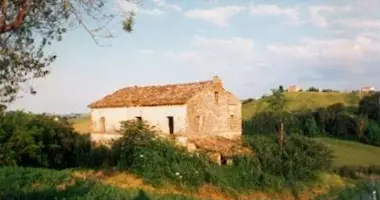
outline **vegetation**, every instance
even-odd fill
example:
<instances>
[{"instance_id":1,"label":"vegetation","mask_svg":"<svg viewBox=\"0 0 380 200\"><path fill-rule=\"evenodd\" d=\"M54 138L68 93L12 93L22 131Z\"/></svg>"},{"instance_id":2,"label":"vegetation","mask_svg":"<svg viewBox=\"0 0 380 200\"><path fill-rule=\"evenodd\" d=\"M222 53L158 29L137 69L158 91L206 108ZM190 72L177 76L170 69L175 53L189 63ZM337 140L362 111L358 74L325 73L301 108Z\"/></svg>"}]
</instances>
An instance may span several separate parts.
<instances>
[{"instance_id":1,"label":"vegetation","mask_svg":"<svg viewBox=\"0 0 380 200\"><path fill-rule=\"evenodd\" d=\"M380 182L376 181L363 181L358 184L354 187L349 187L341 189L332 190L330 193L322 195L316 199L321 200L342 200L363 199L379 199L380 197Z\"/></svg>"},{"instance_id":2,"label":"vegetation","mask_svg":"<svg viewBox=\"0 0 380 200\"><path fill-rule=\"evenodd\" d=\"M334 154L334 160L333 165L336 167L345 166L343 165L354 166L368 166L375 165L380 166L380 162L379 158L380 152L380 148L373 146L359 143L354 141L350 141L333 138L325 137L320 137L313 139L324 144L332 150Z\"/></svg>"},{"instance_id":3,"label":"vegetation","mask_svg":"<svg viewBox=\"0 0 380 200\"><path fill-rule=\"evenodd\" d=\"M49 73L48 66L56 59L56 55L46 55L44 50L46 46L51 45L53 41L61 41L64 33L79 26L84 28L96 42L99 37L109 38L113 36L105 29L110 21L117 16L107 9L107 1L103 0L92 1L72 0L57 1L53 0L0 0L0 11L0 102L9 102L13 101L23 85L32 79L44 77ZM129 32L132 31L134 13L128 13L123 23L123 29ZM34 94L37 92L32 88L26 88L30 93ZM94 28L89 25L96 25ZM129 2L134 0L124 0Z\"/></svg>"},{"instance_id":4,"label":"vegetation","mask_svg":"<svg viewBox=\"0 0 380 200\"><path fill-rule=\"evenodd\" d=\"M287 99L284 93L278 90L274 90L272 95L260 100L265 101L266 105L271 105L264 110L258 112L243 124L245 134L255 134L253 133L268 134L283 132L290 134L299 134L307 136L316 136L327 135L344 139L356 140L368 144L380 146L380 125L378 122L380 118L380 109L378 105L379 99L375 94L364 97L360 102L359 107L349 106L342 103L333 104L326 107L322 107L311 109L296 110L289 109L289 104L300 101L291 101ZM277 109L281 107L283 109Z\"/></svg>"},{"instance_id":5,"label":"vegetation","mask_svg":"<svg viewBox=\"0 0 380 200\"><path fill-rule=\"evenodd\" d=\"M55 199L79 200L96 199L112 199L116 200L139 199L150 199L154 200L165 199L182 200L193 199L188 197L177 195L163 195L155 193L151 193L136 189L120 189L102 184L98 182L88 180L84 180L73 177L70 170L64 170L60 171L47 169L35 168L3 167L0 170L0 199L17 199L21 200L32 199L46 200Z\"/></svg>"},{"instance_id":6,"label":"vegetation","mask_svg":"<svg viewBox=\"0 0 380 200\"><path fill-rule=\"evenodd\" d=\"M16 112L7 112L0 116L0 165L26 166L56 168L65 168L77 165L76 164L77 149L75 145L80 144L79 140L85 140L87 139L74 132L71 126L65 121L56 121L51 117L43 115L37 115L18 111ZM85 148L84 146L79 148Z\"/></svg>"},{"instance_id":7,"label":"vegetation","mask_svg":"<svg viewBox=\"0 0 380 200\"><path fill-rule=\"evenodd\" d=\"M221 166L210 161L204 153L190 153L186 150L177 146L169 141L156 136L152 128L146 124L136 121L128 121L123 124L124 136L109 148L102 146L95 146L91 144L87 136L82 136L73 131L66 121L55 121L51 118L45 116L28 114L21 112L6 112L0 122L2 130L0 139L2 150L1 165L44 167L58 169L70 167L103 168L116 167L120 170L126 170L134 173L146 182L160 187L167 182L189 189L196 188L206 184L210 184L222 188L227 191L248 191L252 189L261 189L290 187L296 182L315 180L317 172L329 170L332 164L332 152L319 143L301 136L292 136L285 138L281 147L276 137L253 136L245 138L245 144L254 151L256 155L234 156L232 165Z\"/></svg>"},{"instance_id":8,"label":"vegetation","mask_svg":"<svg viewBox=\"0 0 380 200\"><path fill-rule=\"evenodd\" d=\"M285 109L291 112L306 110L312 110L317 108L326 107L334 104L341 103L347 106L357 106L359 102L359 96L355 93L342 93L306 92L285 92L283 94L285 98ZM252 118L256 114L267 111L269 107L266 97L243 104L243 110L242 108L243 119L247 120Z\"/></svg>"},{"instance_id":9,"label":"vegetation","mask_svg":"<svg viewBox=\"0 0 380 200\"><path fill-rule=\"evenodd\" d=\"M55 120L49 116L20 112L7 112L2 109L0 117L0 165L4 167L0 169L0 197L25 199L30 198L48 199L54 196L70 199L85 199L102 198L125 199L137 194L131 191L123 191L94 182L74 179L67 168L107 169L114 168L118 170L131 172L153 186L160 187L167 185L176 185L183 189L196 189L206 185L211 185L230 193L244 193L254 190L282 190L286 187L298 192L300 185L318 181L318 173L335 171L339 175L353 179L380 173L380 169L377 157L380 148L350 141L341 141L336 139L316 137L321 135L360 141L377 146L379 135L376 110L376 98L369 96L362 99L357 109L340 104L331 105L325 108L295 112L288 108L289 101L281 90L273 90L273 95L264 98L270 107L244 123L244 134L243 143L254 152L254 155L233 156L231 165L219 165L210 161L207 154L190 152L168 140L158 137L154 129L144 122L134 121L125 121L122 127L123 137L109 147L92 144L88 136L78 134L65 119ZM39 167L66 170L58 171L43 169L12 168L7 166ZM20 185L11 191L12 183ZM26 181L39 180L30 184ZM17 175L9 176L12 172ZM54 185L61 185L57 189Z\"/></svg>"}]
</instances>

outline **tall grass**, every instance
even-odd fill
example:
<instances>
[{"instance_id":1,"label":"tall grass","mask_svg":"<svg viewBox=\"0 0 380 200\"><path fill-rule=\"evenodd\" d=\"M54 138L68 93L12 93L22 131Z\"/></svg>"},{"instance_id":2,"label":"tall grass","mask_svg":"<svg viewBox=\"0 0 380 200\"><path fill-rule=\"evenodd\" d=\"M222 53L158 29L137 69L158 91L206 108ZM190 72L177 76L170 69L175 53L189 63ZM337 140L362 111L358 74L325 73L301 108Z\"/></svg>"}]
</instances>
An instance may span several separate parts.
<instances>
[{"instance_id":1,"label":"tall grass","mask_svg":"<svg viewBox=\"0 0 380 200\"><path fill-rule=\"evenodd\" d=\"M270 136L254 136L246 137L244 143L256 154L249 156L242 155L233 157L233 165L218 165L209 161L206 155L201 153L189 153L186 149L178 147L169 141L156 137L154 133L148 128L143 125L129 124L125 134L114 146L112 150L119 169L131 171L149 183L158 186L167 181L185 188L196 188L205 184L211 184L227 190L247 191L253 189L263 189L267 188L278 189L282 187L291 185L296 182L314 180L316 172L329 170L332 163L332 155L329 149L317 142L302 136L291 136L286 138L282 147L280 145L276 137Z\"/></svg>"},{"instance_id":2,"label":"tall grass","mask_svg":"<svg viewBox=\"0 0 380 200\"><path fill-rule=\"evenodd\" d=\"M110 199L115 200L145 199L158 200L162 199L175 200L189 200L193 198L177 195L162 195L154 193L150 193L135 189L124 190L94 182L72 178L70 169L61 171L46 169L36 168L4 167L0 169L0 199L34 200L34 199L43 200L59 199L76 200Z\"/></svg>"},{"instance_id":3,"label":"tall grass","mask_svg":"<svg viewBox=\"0 0 380 200\"><path fill-rule=\"evenodd\" d=\"M380 182L378 181L366 181L358 183L356 186L352 187L348 187L343 189L332 190L330 193L322 195L319 197L315 199L317 200L351 200L355 199L366 200L371 200L380 199Z\"/></svg>"}]
</instances>

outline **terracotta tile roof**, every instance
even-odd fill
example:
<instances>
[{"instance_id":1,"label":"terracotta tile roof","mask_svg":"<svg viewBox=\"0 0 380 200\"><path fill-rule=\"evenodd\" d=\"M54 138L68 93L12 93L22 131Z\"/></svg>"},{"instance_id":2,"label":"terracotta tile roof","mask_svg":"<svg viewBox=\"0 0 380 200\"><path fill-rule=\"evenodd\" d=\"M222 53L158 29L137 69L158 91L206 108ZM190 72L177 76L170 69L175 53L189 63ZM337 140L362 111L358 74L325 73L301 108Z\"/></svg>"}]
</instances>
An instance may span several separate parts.
<instances>
[{"instance_id":1,"label":"terracotta tile roof","mask_svg":"<svg viewBox=\"0 0 380 200\"><path fill-rule=\"evenodd\" d=\"M119 90L109 95L98 101L92 103L87 107L94 108L122 107L143 106L149 106L172 105L180 105L184 104L194 95L205 88L213 85L213 81L211 79L210 81L206 81L190 83L178 84L155 86L131 87L127 87Z\"/></svg>"},{"instance_id":2,"label":"terracotta tile roof","mask_svg":"<svg viewBox=\"0 0 380 200\"><path fill-rule=\"evenodd\" d=\"M215 152L220 153L224 156L231 157L235 155L253 155L255 154L252 150L247 147L243 145L241 141L233 140L217 136L210 136L206 137L193 137L188 139L191 143L195 144L196 147L207 152Z\"/></svg>"}]
</instances>

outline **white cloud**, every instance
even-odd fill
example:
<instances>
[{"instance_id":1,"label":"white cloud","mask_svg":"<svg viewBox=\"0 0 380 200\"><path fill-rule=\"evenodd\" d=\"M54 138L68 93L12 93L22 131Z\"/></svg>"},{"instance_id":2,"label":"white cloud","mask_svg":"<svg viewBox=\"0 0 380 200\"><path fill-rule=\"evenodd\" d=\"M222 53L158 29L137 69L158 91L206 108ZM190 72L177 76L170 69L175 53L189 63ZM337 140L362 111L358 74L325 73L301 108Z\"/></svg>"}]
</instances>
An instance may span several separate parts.
<instances>
[{"instance_id":1,"label":"white cloud","mask_svg":"<svg viewBox=\"0 0 380 200\"><path fill-rule=\"evenodd\" d=\"M137 53L140 54L146 55L155 53L156 52L150 49L140 49L142 50L138 50Z\"/></svg>"},{"instance_id":2,"label":"white cloud","mask_svg":"<svg viewBox=\"0 0 380 200\"><path fill-rule=\"evenodd\" d=\"M191 43L194 49L195 48L201 50L211 55L227 55L231 56L238 55L244 55L252 53L254 44L253 40L239 37L223 38L209 38L197 36L196 35Z\"/></svg>"},{"instance_id":3,"label":"white cloud","mask_svg":"<svg viewBox=\"0 0 380 200\"><path fill-rule=\"evenodd\" d=\"M141 14L154 16L163 15L165 12L161 9L157 8L149 9L142 8L140 7L135 3L123 0L117 0L116 2L119 9L126 14L130 14L130 12L136 12L137 14Z\"/></svg>"},{"instance_id":4,"label":"white cloud","mask_svg":"<svg viewBox=\"0 0 380 200\"><path fill-rule=\"evenodd\" d=\"M251 6L250 11L251 15L255 15L253 16L260 15L267 15L282 16L286 17L289 21L290 23L294 24L298 24L302 23L300 19L299 18L299 14L298 9L294 8L284 8L280 7L277 5L268 4L265 4L261 5Z\"/></svg>"},{"instance_id":5,"label":"white cloud","mask_svg":"<svg viewBox=\"0 0 380 200\"><path fill-rule=\"evenodd\" d=\"M139 13L149 15L163 15L164 13L164 11L160 9L155 8L153 9L137 9L137 13Z\"/></svg>"},{"instance_id":6,"label":"white cloud","mask_svg":"<svg viewBox=\"0 0 380 200\"><path fill-rule=\"evenodd\" d=\"M286 57L294 59L294 58L303 59L327 59L344 61L363 60L368 59L375 56L376 57L380 55L380 40L368 34L359 34L353 39L337 39L325 40L319 39L305 38L301 40L300 44L292 45L284 45L278 44L272 45L268 45L267 49L272 53L277 55Z\"/></svg>"},{"instance_id":7,"label":"white cloud","mask_svg":"<svg viewBox=\"0 0 380 200\"><path fill-rule=\"evenodd\" d=\"M374 19L367 19L363 20L357 19L340 19L338 20L337 20L333 23L338 24L347 27L353 28L368 29L380 29L380 20Z\"/></svg>"},{"instance_id":8,"label":"white cloud","mask_svg":"<svg viewBox=\"0 0 380 200\"><path fill-rule=\"evenodd\" d=\"M170 4L166 2L164 1L166 0L153 0L154 3L158 6L164 9L172 10L175 11L179 12L182 11L182 8L179 6L175 4Z\"/></svg>"},{"instance_id":9,"label":"white cloud","mask_svg":"<svg viewBox=\"0 0 380 200\"><path fill-rule=\"evenodd\" d=\"M309 11L310 17L309 21L316 26L321 27L327 27L329 24L324 14L329 13L345 12L349 12L353 10L353 7L349 6L337 6L323 5L319 5L317 6L313 6L309 7Z\"/></svg>"},{"instance_id":10,"label":"white cloud","mask_svg":"<svg viewBox=\"0 0 380 200\"><path fill-rule=\"evenodd\" d=\"M240 6L227 6L223 7L218 7L211 9L198 9L187 11L185 14L186 17L199 20L202 20L213 23L218 26L227 26L230 18L246 9L246 7Z\"/></svg>"},{"instance_id":11,"label":"white cloud","mask_svg":"<svg viewBox=\"0 0 380 200\"><path fill-rule=\"evenodd\" d=\"M171 51L170 50L167 54L167 56L173 59L174 59L182 61L190 61L195 62L202 61L202 55L195 51L185 51L176 53Z\"/></svg>"}]
</instances>

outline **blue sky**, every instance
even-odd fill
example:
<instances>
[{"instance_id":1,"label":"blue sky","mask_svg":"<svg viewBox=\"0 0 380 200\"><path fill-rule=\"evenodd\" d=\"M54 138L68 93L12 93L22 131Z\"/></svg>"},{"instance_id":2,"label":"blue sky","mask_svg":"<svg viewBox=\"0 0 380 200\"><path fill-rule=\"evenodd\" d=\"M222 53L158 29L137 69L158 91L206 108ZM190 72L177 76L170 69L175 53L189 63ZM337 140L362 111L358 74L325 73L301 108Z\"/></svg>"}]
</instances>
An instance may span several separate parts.
<instances>
[{"instance_id":1,"label":"blue sky","mask_svg":"<svg viewBox=\"0 0 380 200\"><path fill-rule=\"evenodd\" d=\"M106 47L98 47L85 30L79 28L66 34L62 42L55 44L47 50L58 55L57 61L51 65L51 74L45 78L33 82L38 93L34 96L25 94L10 106L11 109L23 109L27 111L64 113L77 112L88 112L87 104L125 86L175 83L207 80L218 74L222 78L225 88L231 91L240 98L259 97L281 84L285 86L297 84L304 88L312 86L324 88L345 89L355 89L369 85L380 87L380 56L380 0L339 0L333 1L319 0L301 1L257 0L253 1L243 0L143 0L143 6L116 2L110 9L136 10L135 30L130 34L123 32L118 19L108 27L115 37L111 39L102 39L98 41Z\"/></svg>"}]
</instances>

